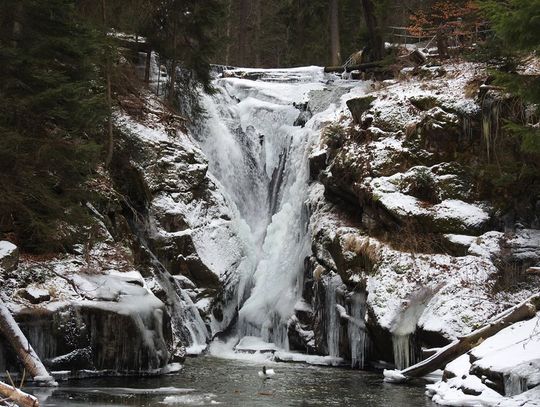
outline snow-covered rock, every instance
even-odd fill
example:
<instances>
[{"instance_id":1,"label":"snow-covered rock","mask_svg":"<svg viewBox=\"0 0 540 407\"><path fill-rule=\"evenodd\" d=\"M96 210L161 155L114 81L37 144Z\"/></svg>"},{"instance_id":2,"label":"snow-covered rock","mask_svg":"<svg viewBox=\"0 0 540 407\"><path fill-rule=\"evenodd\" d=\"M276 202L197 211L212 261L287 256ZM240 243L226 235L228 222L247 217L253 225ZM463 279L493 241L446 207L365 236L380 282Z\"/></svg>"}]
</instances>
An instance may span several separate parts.
<instances>
[{"instance_id":1,"label":"snow-covered rock","mask_svg":"<svg viewBox=\"0 0 540 407\"><path fill-rule=\"evenodd\" d=\"M453 361L446 366L443 380L434 384L427 386L428 393L436 403L443 405L500 406L533 406L540 405L540 353L540 313L535 318L513 324L486 340L466 354Z\"/></svg>"},{"instance_id":2,"label":"snow-covered rock","mask_svg":"<svg viewBox=\"0 0 540 407\"><path fill-rule=\"evenodd\" d=\"M419 346L439 347L481 325L492 316L528 297L535 289L535 273L525 274L525 268L537 266L537 230L515 225L515 231L501 230L505 221L487 193L482 193L478 173L479 151L485 148L481 136L481 110L478 101L465 95L467 86L483 68L473 64L445 65L445 71L419 79L415 78L372 85L373 92L363 84L344 95L336 106L339 118L322 135L311 155L311 177L322 184L314 184L309 202L313 240L311 257L304 278L304 299L312 305L314 320L301 328L305 331L312 327L315 349L324 352L327 326L333 326L328 319L350 313L352 306L350 298L356 293L366 293L367 358L407 364L420 358ZM334 273L339 275L344 285L335 291L338 312L328 311L321 320L316 318L328 304L326 282ZM341 354L348 358L352 348L345 329L341 329L338 340ZM528 212L529 222L535 217Z\"/></svg>"},{"instance_id":3,"label":"snow-covered rock","mask_svg":"<svg viewBox=\"0 0 540 407\"><path fill-rule=\"evenodd\" d=\"M120 271L90 271L81 267L80 259L73 257L41 263L22 263L18 270L23 276L29 268L42 271L48 278L40 283L40 287L27 287L22 290L24 294L13 297L8 304L21 328L45 364L53 370L89 370L123 372L142 371L151 372L164 367L169 360L170 330L166 325L167 319L165 305L146 288L140 285L142 278L136 271L127 272L125 278ZM12 358L4 355L5 362L11 367Z\"/></svg>"},{"instance_id":4,"label":"snow-covered rock","mask_svg":"<svg viewBox=\"0 0 540 407\"><path fill-rule=\"evenodd\" d=\"M8 241L0 241L0 270L2 269L8 272L12 270L17 266L19 259L19 252L17 246Z\"/></svg>"}]
</instances>

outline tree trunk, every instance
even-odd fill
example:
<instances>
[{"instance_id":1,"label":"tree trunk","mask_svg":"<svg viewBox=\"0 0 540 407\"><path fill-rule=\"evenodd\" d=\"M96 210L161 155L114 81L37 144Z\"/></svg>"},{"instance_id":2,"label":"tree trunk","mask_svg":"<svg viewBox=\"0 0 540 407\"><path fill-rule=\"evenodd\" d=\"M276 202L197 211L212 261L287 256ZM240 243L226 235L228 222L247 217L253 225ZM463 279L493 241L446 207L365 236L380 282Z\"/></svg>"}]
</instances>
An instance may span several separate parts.
<instances>
[{"instance_id":1,"label":"tree trunk","mask_svg":"<svg viewBox=\"0 0 540 407\"><path fill-rule=\"evenodd\" d=\"M330 0L330 29L331 51L331 63L334 67L341 64L340 35L339 37L339 7L338 0Z\"/></svg>"},{"instance_id":2,"label":"tree trunk","mask_svg":"<svg viewBox=\"0 0 540 407\"><path fill-rule=\"evenodd\" d=\"M106 49L105 64L106 90L106 100L108 112L107 123L107 151L105 161L105 166L109 167L112 161L113 153L114 140L113 135L112 112L112 103L111 80L111 66L109 57L109 53L110 49ZM106 4L106 0L101 1L102 12L102 16L103 30L105 35L107 35L107 25Z\"/></svg>"},{"instance_id":3,"label":"tree trunk","mask_svg":"<svg viewBox=\"0 0 540 407\"><path fill-rule=\"evenodd\" d=\"M17 354L27 373L37 381L43 382L44 384L53 386L57 384L48 372L38 356L28 341L4 303L0 299L0 331Z\"/></svg>"},{"instance_id":4,"label":"tree trunk","mask_svg":"<svg viewBox=\"0 0 540 407\"><path fill-rule=\"evenodd\" d=\"M171 59L171 71L169 81L170 86L169 84L168 102L171 108L174 104L175 90L176 74L177 64L175 59Z\"/></svg>"},{"instance_id":5,"label":"tree trunk","mask_svg":"<svg viewBox=\"0 0 540 407\"><path fill-rule=\"evenodd\" d=\"M255 67L261 67L262 63L261 62L261 50L262 52L261 42L261 0L255 0L254 4L255 22L254 44L255 50Z\"/></svg>"},{"instance_id":6,"label":"tree trunk","mask_svg":"<svg viewBox=\"0 0 540 407\"><path fill-rule=\"evenodd\" d=\"M176 21L173 26L173 55L171 59L171 73L169 76L169 94L167 95L167 99L169 102L169 106L172 107L174 102L174 88L176 84L176 48L177 44L176 31Z\"/></svg>"},{"instance_id":7,"label":"tree trunk","mask_svg":"<svg viewBox=\"0 0 540 407\"><path fill-rule=\"evenodd\" d=\"M368 43L369 53L372 61L376 61L381 60L384 56L384 45L381 34L380 29L378 26L377 18L375 9L374 4L372 0L362 0L362 3L364 18L368 32Z\"/></svg>"},{"instance_id":8,"label":"tree trunk","mask_svg":"<svg viewBox=\"0 0 540 407\"><path fill-rule=\"evenodd\" d=\"M108 112L107 125L107 132L108 136L107 151L105 162L105 166L109 167L112 161L113 156L114 144L113 130L112 115L112 97L111 84L110 65L107 60L106 73L106 92Z\"/></svg>"},{"instance_id":9,"label":"tree trunk","mask_svg":"<svg viewBox=\"0 0 540 407\"><path fill-rule=\"evenodd\" d=\"M382 66L381 62L367 62L369 63L365 63L356 65L351 65L344 68L342 65L324 67L324 72L330 73L331 72L336 72L340 73L344 71L350 72L354 70L366 71L374 68L378 68Z\"/></svg>"},{"instance_id":10,"label":"tree trunk","mask_svg":"<svg viewBox=\"0 0 540 407\"><path fill-rule=\"evenodd\" d=\"M23 7L23 3L19 2L16 6L14 12L13 24L12 33L12 44L13 48L17 48L20 37L21 37L22 29Z\"/></svg>"},{"instance_id":11,"label":"tree trunk","mask_svg":"<svg viewBox=\"0 0 540 407\"><path fill-rule=\"evenodd\" d=\"M447 30L443 27L439 27L436 34L436 39L439 56L442 59L447 59L449 58L448 47L448 35Z\"/></svg>"},{"instance_id":12,"label":"tree trunk","mask_svg":"<svg viewBox=\"0 0 540 407\"><path fill-rule=\"evenodd\" d=\"M247 26L249 14L249 1L245 0L240 0L239 20L238 41L238 52L237 65L242 66L247 66L246 62L247 34Z\"/></svg>"},{"instance_id":13,"label":"tree trunk","mask_svg":"<svg viewBox=\"0 0 540 407\"><path fill-rule=\"evenodd\" d=\"M20 407L39 407L39 401L33 396L23 392L16 388L6 384L0 381L0 398L8 399L16 404Z\"/></svg>"},{"instance_id":14,"label":"tree trunk","mask_svg":"<svg viewBox=\"0 0 540 407\"><path fill-rule=\"evenodd\" d=\"M233 0L228 0L227 6L227 10L226 37L227 41L225 59L225 65L228 66L230 65L230 61L231 39L231 24L232 16L231 12L232 4Z\"/></svg>"},{"instance_id":15,"label":"tree trunk","mask_svg":"<svg viewBox=\"0 0 540 407\"><path fill-rule=\"evenodd\" d=\"M514 307L500 314L496 317L487 325L467 335L457 339L448 345L440 349L433 355L427 359L405 369L400 371L393 371L385 375L388 382L401 382L413 377L421 377L438 369L443 369L446 364L464 354L476 346L484 340L492 336L513 323L534 317L540 308L540 293L528 298L528 299Z\"/></svg>"}]
</instances>

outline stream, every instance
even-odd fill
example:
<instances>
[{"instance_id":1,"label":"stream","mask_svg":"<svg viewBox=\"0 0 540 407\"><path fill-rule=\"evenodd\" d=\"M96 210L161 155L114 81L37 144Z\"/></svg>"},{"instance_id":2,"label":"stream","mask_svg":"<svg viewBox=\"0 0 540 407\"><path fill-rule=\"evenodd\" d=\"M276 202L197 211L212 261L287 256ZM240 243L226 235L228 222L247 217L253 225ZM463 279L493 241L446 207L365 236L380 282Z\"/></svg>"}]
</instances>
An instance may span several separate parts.
<instances>
[{"instance_id":1,"label":"stream","mask_svg":"<svg viewBox=\"0 0 540 407\"><path fill-rule=\"evenodd\" d=\"M59 387L54 389L34 388L25 389L39 397L42 407L73 407L92 406L99 407L126 406L200 406L213 405L236 406L357 406L384 407L435 406L424 394L424 385L407 385L397 386L384 383L380 373L338 368L313 366L291 363L268 363L267 367L275 370L275 376L263 382L256 373L262 369L261 363L204 356L187 360L180 374L148 378L111 377L61 382Z\"/></svg>"}]
</instances>

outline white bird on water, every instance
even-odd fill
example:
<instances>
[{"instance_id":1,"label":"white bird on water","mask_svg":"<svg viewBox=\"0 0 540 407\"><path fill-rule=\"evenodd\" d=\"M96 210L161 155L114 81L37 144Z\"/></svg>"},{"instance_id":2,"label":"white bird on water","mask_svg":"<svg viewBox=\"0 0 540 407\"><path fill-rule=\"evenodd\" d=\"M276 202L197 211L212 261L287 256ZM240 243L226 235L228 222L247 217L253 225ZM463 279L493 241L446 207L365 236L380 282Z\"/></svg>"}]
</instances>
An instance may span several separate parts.
<instances>
[{"instance_id":1,"label":"white bird on water","mask_svg":"<svg viewBox=\"0 0 540 407\"><path fill-rule=\"evenodd\" d=\"M266 379L270 377L275 375L275 373L273 369L266 369L266 366L263 366L262 371L259 371L258 374L260 378Z\"/></svg>"}]
</instances>

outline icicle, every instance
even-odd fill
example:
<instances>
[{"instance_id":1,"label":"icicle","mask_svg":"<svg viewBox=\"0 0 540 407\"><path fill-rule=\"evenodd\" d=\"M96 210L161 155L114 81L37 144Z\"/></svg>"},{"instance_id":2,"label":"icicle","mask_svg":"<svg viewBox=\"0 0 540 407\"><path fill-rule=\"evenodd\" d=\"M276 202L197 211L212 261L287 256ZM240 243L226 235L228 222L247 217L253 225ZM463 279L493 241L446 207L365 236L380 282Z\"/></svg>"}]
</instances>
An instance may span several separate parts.
<instances>
[{"instance_id":1,"label":"icicle","mask_svg":"<svg viewBox=\"0 0 540 407\"><path fill-rule=\"evenodd\" d=\"M327 332L327 338L328 356L339 357L340 329L340 322L339 320L340 316L337 309L337 288L343 284L341 279L337 274L327 278L325 290L325 324Z\"/></svg>"},{"instance_id":2,"label":"icicle","mask_svg":"<svg viewBox=\"0 0 540 407\"><path fill-rule=\"evenodd\" d=\"M500 115L501 105L499 100L493 99L487 96L485 96L482 102L482 134L486 146L487 160L489 162L494 146L494 143L498 135L499 129Z\"/></svg>"},{"instance_id":3,"label":"icicle","mask_svg":"<svg viewBox=\"0 0 540 407\"><path fill-rule=\"evenodd\" d=\"M363 368L365 359L366 349L366 340L367 338L365 326L366 298L365 293L354 293L351 298L350 317L348 324L348 334L350 346L351 358L351 368Z\"/></svg>"},{"instance_id":4,"label":"icicle","mask_svg":"<svg viewBox=\"0 0 540 407\"><path fill-rule=\"evenodd\" d=\"M395 365L397 369L401 370L410 366L412 361L415 359L414 354L413 348L411 345L411 335L393 335L392 338L394 359Z\"/></svg>"},{"instance_id":5,"label":"icicle","mask_svg":"<svg viewBox=\"0 0 540 407\"><path fill-rule=\"evenodd\" d=\"M527 383L527 379L520 376L512 372L504 375L504 386L505 396L514 396L522 393L528 390Z\"/></svg>"}]
</instances>

